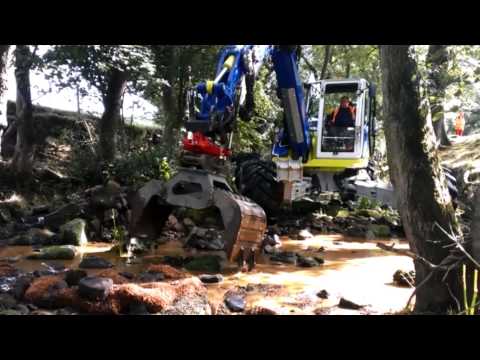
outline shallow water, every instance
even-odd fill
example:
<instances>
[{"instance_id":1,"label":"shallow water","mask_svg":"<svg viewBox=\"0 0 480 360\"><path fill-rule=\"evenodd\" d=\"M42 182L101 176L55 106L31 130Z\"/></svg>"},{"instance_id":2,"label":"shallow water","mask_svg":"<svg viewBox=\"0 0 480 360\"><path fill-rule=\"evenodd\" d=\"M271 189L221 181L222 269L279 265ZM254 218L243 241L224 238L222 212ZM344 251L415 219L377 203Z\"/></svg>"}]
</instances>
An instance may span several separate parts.
<instances>
[{"instance_id":1,"label":"shallow water","mask_svg":"<svg viewBox=\"0 0 480 360\"><path fill-rule=\"evenodd\" d=\"M359 314L363 313L378 314L399 311L403 309L413 289L398 287L392 284L393 273L399 269L407 271L413 270L413 262L409 257L393 255L376 247L377 242L392 243L387 240L365 240L336 235L320 235L308 240L299 241L282 238L281 251L293 251L309 256L317 256L325 259L325 264L314 268L303 268L288 264L273 263L265 256L258 256L256 269L249 273L237 272L235 265L229 264L223 272L224 280L221 284L207 284L210 299L212 303L222 303L225 292L236 286L246 286L247 284L282 285L281 289L267 294L263 291L249 291L246 298L247 306L262 305L275 310L282 314L313 314L315 309L324 308L326 313L335 314ZM144 256L137 258L135 264L127 264L127 258L110 252L111 244L103 243L91 243L79 249L79 255L72 261L46 261L50 263L62 264L69 268L76 268L85 254L94 254L105 258L114 264L116 271L140 272L150 263L159 263L163 256L194 256L206 253L210 254L219 252L185 251L179 241L172 241ZM27 260L23 257L33 252L29 246L0 248L0 258L20 256L22 258L13 265L25 271L44 269L40 260ZM357 311L340 309L336 306L341 296L358 304L367 306L363 311ZM326 301L319 298L315 294L324 289L331 295ZM407 249L409 245L402 241L395 247ZM87 270L92 275L103 270ZM316 251L321 247L325 248L323 252Z\"/></svg>"}]
</instances>

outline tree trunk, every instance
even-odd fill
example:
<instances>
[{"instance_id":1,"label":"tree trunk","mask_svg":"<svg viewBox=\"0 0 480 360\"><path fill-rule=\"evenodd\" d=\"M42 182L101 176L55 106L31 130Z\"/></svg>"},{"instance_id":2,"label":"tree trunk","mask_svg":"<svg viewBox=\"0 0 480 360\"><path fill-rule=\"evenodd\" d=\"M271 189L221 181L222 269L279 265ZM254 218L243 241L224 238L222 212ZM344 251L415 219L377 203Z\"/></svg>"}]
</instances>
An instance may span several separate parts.
<instances>
[{"instance_id":1,"label":"tree trunk","mask_svg":"<svg viewBox=\"0 0 480 360\"><path fill-rule=\"evenodd\" d=\"M449 146L451 143L447 135L445 126L444 105L447 84L448 58L447 45L430 45L427 54L428 80L428 89L430 106L432 119L434 130L438 145Z\"/></svg>"},{"instance_id":2,"label":"tree trunk","mask_svg":"<svg viewBox=\"0 0 480 360\"><path fill-rule=\"evenodd\" d=\"M19 176L31 176L34 159L35 147L35 136L33 124L33 110L30 89L30 80L29 75L32 62L32 55L29 49L28 45L17 45L15 52L15 73L17 88L16 106L17 140L14 155L11 164L13 171Z\"/></svg>"},{"instance_id":3,"label":"tree trunk","mask_svg":"<svg viewBox=\"0 0 480 360\"><path fill-rule=\"evenodd\" d=\"M182 102L178 97L180 96L175 90L176 79L180 60L175 47L170 47L165 50L168 51L167 55L170 60L167 66L167 71L166 76L169 84L164 85L162 89L163 91L162 102L166 117L164 134L163 135L163 142L168 156L172 157L177 147L177 142L179 138L178 129L183 120L179 107Z\"/></svg>"},{"instance_id":4,"label":"tree trunk","mask_svg":"<svg viewBox=\"0 0 480 360\"><path fill-rule=\"evenodd\" d=\"M435 222L448 231L451 225L455 232L458 227L452 203L436 152L432 123L420 111L420 99L416 64L410 54L408 45L396 46L380 46L380 58L383 77L383 101L385 118L384 122L390 177L396 193L398 206L411 250L435 264L439 264L448 254L448 250L442 246L450 243L443 233L434 226ZM461 302L461 286L460 271L452 270L442 282L443 273L437 272L430 280L417 290L415 308L416 312L444 313L451 309L457 309L456 303L450 292ZM415 260L416 286L423 281L430 271L426 264Z\"/></svg>"},{"instance_id":5,"label":"tree trunk","mask_svg":"<svg viewBox=\"0 0 480 360\"><path fill-rule=\"evenodd\" d=\"M323 64L321 70L321 75L320 79L325 79L325 77L327 73L327 69L330 62L331 56L331 45L325 45L325 51Z\"/></svg>"},{"instance_id":6,"label":"tree trunk","mask_svg":"<svg viewBox=\"0 0 480 360\"><path fill-rule=\"evenodd\" d=\"M120 120L121 99L127 83L127 78L126 73L117 69L113 69L108 80L107 91L103 98L104 112L100 121L99 135L100 151L101 159L104 161L109 162L113 161L116 155L118 138L118 127Z\"/></svg>"},{"instance_id":7,"label":"tree trunk","mask_svg":"<svg viewBox=\"0 0 480 360\"><path fill-rule=\"evenodd\" d=\"M6 108L6 101L7 79L7 75L6 73L8 57L9 45L0 45L0 126L6 126L7 123L6 118L7 109Z\"/></svg>"}]
</instances>

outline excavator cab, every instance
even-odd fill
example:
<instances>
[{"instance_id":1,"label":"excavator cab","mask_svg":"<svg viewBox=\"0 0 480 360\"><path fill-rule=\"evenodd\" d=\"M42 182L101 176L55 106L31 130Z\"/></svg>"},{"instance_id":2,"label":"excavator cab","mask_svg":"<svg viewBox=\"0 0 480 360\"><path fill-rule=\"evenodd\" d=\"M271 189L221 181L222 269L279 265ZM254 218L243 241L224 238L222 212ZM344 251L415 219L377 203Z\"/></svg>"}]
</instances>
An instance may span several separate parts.
<instances>
[{"instance_id":1,"label":"excavator cab","mask_svg":"<svg viewBox=\"0 0 480 360\"><path fill-rule=\"evenodd\" d=\"M336 167L340 168L355 167L365 167L371 154L369 143L373 142L375 109L374 93L373 88L365 79L349 79L347 80L324 80L313 84L307 106L309 114L315 117L317 122L315 129L311 129L311 134L316 140L312 146L311 159L316 161L316 167ZM338 162L338 167L332 160L351 160L350 164L346 162ZM324 159L325 166L321 166Z\"/></svg>"}]
</instances>

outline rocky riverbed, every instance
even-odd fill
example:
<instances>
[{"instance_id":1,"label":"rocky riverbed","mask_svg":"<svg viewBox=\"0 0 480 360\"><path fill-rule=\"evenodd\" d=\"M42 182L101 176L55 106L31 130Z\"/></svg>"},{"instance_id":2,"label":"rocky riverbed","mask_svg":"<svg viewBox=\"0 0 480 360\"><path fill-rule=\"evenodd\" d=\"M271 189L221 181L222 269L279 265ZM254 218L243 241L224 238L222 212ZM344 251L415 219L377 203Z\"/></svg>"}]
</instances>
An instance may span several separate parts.
<instances>
[{"instance_id":1,"label":"rocky riverbed","mask_svg":"<svg viewBox=\"0 0 480 360\"><path fill-rule=\"evenodd\" d=\"M291 214L271 220L254 271L247 273L239 271L237 265L226 261L222 236L223 226L216 213L178 209L171 214L160 237L156 239L130 239L128 233L130 210L128 199L129 190L110 180L106 184L67 196L70 201L54 207L50 204L30 203L17 194L5 194L0 202L0 314L135 314L317 314L340 313L374 314L401 310L411 291L398 273L395 282L393 276L399 269L406 274L414 268L411 259L392 255L376 247L377 242L387 243L398 242L397 248L407 248L406 244L400 241L402 230L397 214L393 210L362 202L346 204L331 203L312 210Z\"/></svg>"}]
</instances>

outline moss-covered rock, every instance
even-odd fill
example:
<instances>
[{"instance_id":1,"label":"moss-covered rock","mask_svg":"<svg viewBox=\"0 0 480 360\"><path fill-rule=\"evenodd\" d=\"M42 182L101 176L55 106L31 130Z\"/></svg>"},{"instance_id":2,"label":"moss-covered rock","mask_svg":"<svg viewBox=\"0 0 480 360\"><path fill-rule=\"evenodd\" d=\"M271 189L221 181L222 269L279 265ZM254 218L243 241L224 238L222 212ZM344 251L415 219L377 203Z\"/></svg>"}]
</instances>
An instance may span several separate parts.
<instances>
[{"instance_id":1,"label":"moss-covered rock","mask_svg":"<svg viewBox=\"0 0 480 360\"><path fill-rule=\"evenodd\" d=\"M39 253L32 254L27 257L28 259L39 260L72 260L76 254L76 250L74 246L68 245L64 245L62 246L51 246L43 248Z\"/></svg>"},{"instance_id":2,"label":"moss-covered rock","mask_svg":"<svg viewBox=\"0 0 480 360\"><path fill-rule=\"evenodd\" d=\"M367 236L368 237L383 238L390 237L391 233L390 227L386 225L380 225L372 224L368 227Z\"/></svg>"},{"instance_id":3,"label":"moss-covered rock","mask_svg":"<svg viewBox=\"0 0 480 360\"><path fill-rule=\"evenodd\" d=\"M362 216L376 219L377 220L382 218L383 216L382 212L380 210L376 209L357 209L359 210L355 211L355 215L360 216Z\"/></svg>"},{"instance_id":4,"label":"moss-covered rock","mask_svg":"<svg viewBox=\"0 0 480 360\"><path fill-rule=\"evenodd\" d=\"M82 219L77 218L68 222L60 227L60 236L62 244L66 244L78 246L85 245L88 241L86 236L85 231L86 222Z\"/></svg>"},{"instance_id":5,"label":"moss-covered rock","mask_svg":"<svg viewBox=\"0 0 480 360\"><path fill-rule=\"evenodd\" d=\"M55 235L56 234L46 229L33 228L28 230L25 234L18 235L8 240L9 244L10 245L20 246L25 245L48 245Z\"/></svg>"},{"instance_id":6,"label":"moss-covered rock","mask_svg":"<svg viewBox=\"0 0 480 360\"><path fill-rule=\"evenodd\" d=\"M343 218L348 218L350 214L348 210L344 209L342 209L337 212L336 217Z\"/></svg>"}]
</instances>

